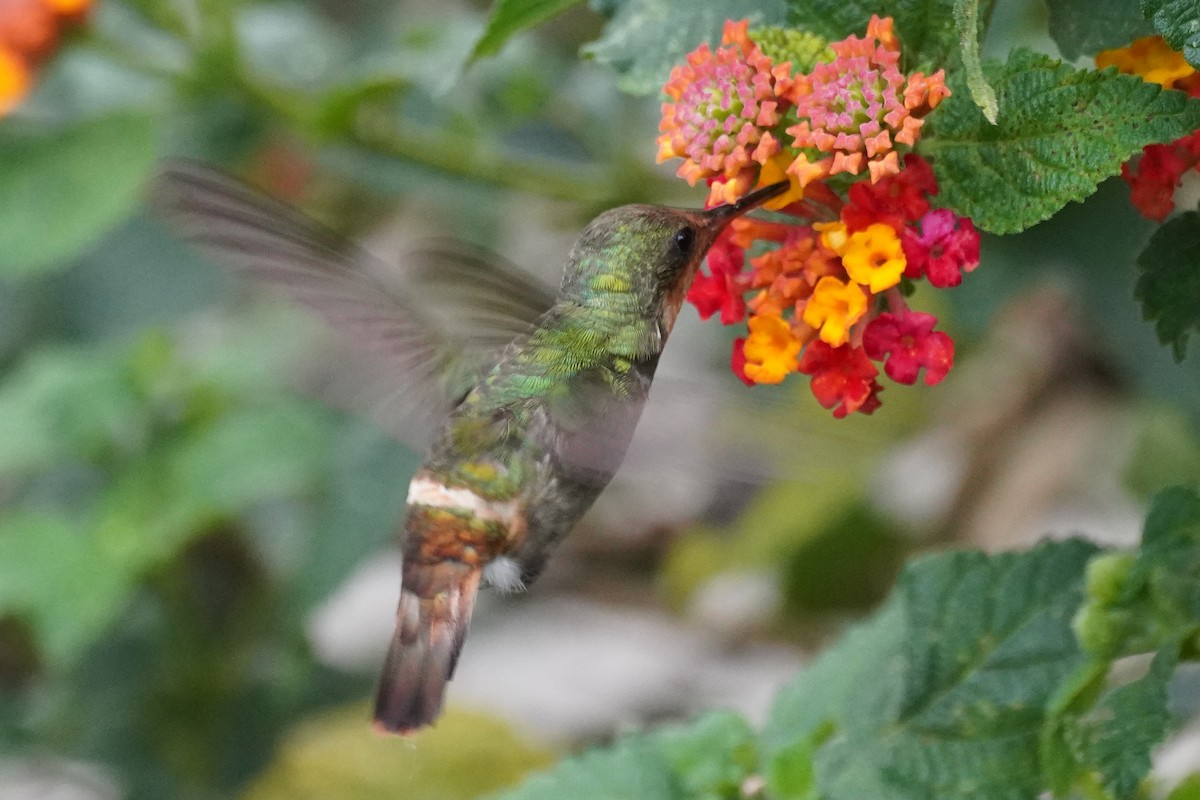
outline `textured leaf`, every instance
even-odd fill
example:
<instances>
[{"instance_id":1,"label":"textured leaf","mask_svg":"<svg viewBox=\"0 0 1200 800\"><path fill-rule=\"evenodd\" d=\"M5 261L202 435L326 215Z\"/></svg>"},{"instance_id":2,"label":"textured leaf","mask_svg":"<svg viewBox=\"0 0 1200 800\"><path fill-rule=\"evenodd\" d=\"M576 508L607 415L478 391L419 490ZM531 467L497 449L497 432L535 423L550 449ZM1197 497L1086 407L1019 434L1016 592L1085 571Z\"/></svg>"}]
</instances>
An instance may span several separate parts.
<instances>
[{"instance_id":1,"label":"textured leaf","mask_svg":"<svg viewBox=\"0 0 1200 800\"><path fill-rule=\"evenodd\" d=\"M958 212L971 217L977 226L995 233L1014 233L1048 218L1069 202L1092 195L1100 181L1118 173L1121 164L1147 144L1170 141L1200 126L1200 101L1189 100L1182 92L1166 91L1130 75L1074 69L1045 56L1018 49L1005 65L987 64L984 73L995 90L999 105L999 125L990 125L972 101L960 74L951 78L953 94L928 119L921 151L933 157L940 187L939 201Z\"/></svg>"},{"instance_id":2,"label":"textured leaf","mask_svg":"<svg viewBox=\"0 0 1200 800\"><path fill-rule=\"evenodd\" d=\"M1045 706L1062 680L1081 665L1083 657L1069 629L1070 618L1081 598L1083 568L1095 548L1078 540L1044 544L1027 553L988 556L978 553L945 553L916 562L905 573L896 592L902 613L902 642L890 661L878 661L883 671L873 681L898 684L895 702L871 715L873 724L863 727L861 716L816 753L818 786L826 798L1014 798L1031 796L1040 788L1039 741Z\"/></svg>"},{"instance_id":3,"label":"textured leaf","mask_svg":"<svg viewBox=\"0 0 1200 800\"><path fill-rule=\"evenodd\" d=\"M563 761L547 772L535 776L516 789L496 795L493 800L611 800L634 798L638 800L681 800L686 796L676 781L668 762L647 736L630 736L611 748L591 751Z\"/></svg>"},{"instance_id":4,"label":"textured leaf","mask_svg":"<svg viewBox=\"0 0 1200 800\"><path fill-rule=\"evenodd\" d=\"M493 6L487 26L472 51L472 59L497 53L511 36L523 29L543 22L577 4L583 0L497 0Z\"/></svg>"},{"instance_id":5,"label":"textured leaf","mask_svg":"<svg viewBox=\"0 0 1200 800\"><path fill-rule=\"evenodd\" d=\"M1049 31L1064 58L1072 61L1083 56L1090 56L1102 50L1126 46L1134 40L1154 33L1153 25L1143 17L1134 3L1129 0L1048 0L1049 18Z\"/></svg>"},{"instance_id":6,"label":"textured leaf","mask_svg":"<svg viewBox=\"0 0 1200 800\"><path fill-rule=\"evenodd\" d=\"M827 39L836 40L851 34L862 35L872 14L892 17L908 66L929 71L957 63L959 59L960 38L955 21L955 0L876 0L788 0L788 20ZM978 17L985 20L993 3L989 0L979 2Z\"/></svg>"},{"instance_id":7,"label":"textured leaf","mask_svg":"<svg viewBox=\"0 0 1200 800\"><path fill-rule=\"evenodd\" d=\"M592 8L610 18L601 37L584 48L584 54L612 67L620 74L619 84L623 90L637 94L649 94L660 91L674 65L683 61L685 55L703 43L718 44L724 20L749 18L751 25L783 24L785 15L784 0L721 0L700 4L687 0L592 0Z\"/></svg>"},{"instance_id":8,"label":"textured leaf","mask_svg":"<svg viewBox=\"0 0 1200 800\"><path fill-rule=\"evenodd\" d=\"M1141 303L1144 318L1154 323L1157 336L1162 343L1171 347L1176 361L1185 358L1188 339L1193 332L1200 332L1200 249L1200 213L1192 211L1174 217L1158 228L1137 260L1140 273L1135 289L1135 296Z\"/></svg>"},{"instance_id":9,"label":"textured leaf","mask_svg":"<svg viewBox=\"0 0 1200 800\"><path fill-rule=\"evenodd\" d=\"M1171 48L1182 53L1190 65L1200 69L1200 9L1195 0L1141 0L1142 14L1153 22L1154 27Z\"/></svg>"},{"instance_id":10,"label":"textured leaf","mask_svg":"<svg viewBox=\"0 0 1200 800\"><path fill-rule=\"evenodd\" d=\"M147 115L123 114L88 121L49 135L20 135L0 125L0 221L0 271L13 276L61 266L132 212L139 202L142 183L151 174L156 154L156 119Z\"/></svg>"},{"instance_id":11,"label":"textured leaf","mask_svg":"<svg viewBox=\"0 0 1200 800\"><path fill-rule=\"evenodd\" d=\"M1116 800L1133 799L1138 786L1151 768L1151 750L1160 743L1167 733L1171 718L1167 703L1167 689L1177 662L1176 647L1155 655L1147 674L1138 679L1105 692L1087 713L1069 722L1064 733L1082 768L1097 775L1099 781Z\"/></svg>"}]
</instances>

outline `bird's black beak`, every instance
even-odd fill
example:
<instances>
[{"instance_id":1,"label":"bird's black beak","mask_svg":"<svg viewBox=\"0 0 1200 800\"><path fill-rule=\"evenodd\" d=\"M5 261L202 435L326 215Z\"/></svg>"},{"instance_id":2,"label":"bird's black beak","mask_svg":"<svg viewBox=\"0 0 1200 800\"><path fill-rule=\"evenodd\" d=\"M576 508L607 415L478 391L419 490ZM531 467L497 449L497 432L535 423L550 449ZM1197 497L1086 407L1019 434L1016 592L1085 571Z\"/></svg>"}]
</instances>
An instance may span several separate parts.
<instances>
[{"instance_id":1,"label":"bird's black beak","mask_svg":"<svg viewBox=\"0 0 1200 800\"><path fill-rule=\"evenodd\" d=\"M766 202L782 194L790 185L788 181L783 181L757 189L749 193L735 203L718 206L703 213L705 220L705 227L710 228L715 232L720 230L733 219L744 214Z\"/></svg>"}]
</instances>

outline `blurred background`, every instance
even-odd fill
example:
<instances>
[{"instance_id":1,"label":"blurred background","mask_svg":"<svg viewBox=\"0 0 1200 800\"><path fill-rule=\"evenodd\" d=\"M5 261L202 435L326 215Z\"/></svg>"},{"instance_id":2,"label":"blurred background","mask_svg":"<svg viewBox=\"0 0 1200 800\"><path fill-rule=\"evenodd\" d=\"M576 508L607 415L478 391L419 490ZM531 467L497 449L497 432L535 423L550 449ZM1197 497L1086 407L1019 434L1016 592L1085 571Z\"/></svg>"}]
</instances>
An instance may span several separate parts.
<instances>
[{"instance_id":1,"label":"blurred background","mask_svg":"<svg viewBox=\"0 0 1200 800\"><path fill-rule=\"evenodd\" d=\"M626 466L533 588L514 596L484 592L442 722L410 741L373 734L367 705L390 633L400 577L395 532L418 455L387 435L388 408L318 322L265 289L236 281L176 240L144 198L159 159L181 155L214 165L284 198L402 268L402 252L425 236L451 236L493 249L553 285L575 234L598 211L630 201L699 205L704 198L653 161L662 67L629 55L638 42L582 5L468 65L488 9L470 2L157 0L0 0L0 41L32 52L29 90L0 70L0 274L0 798L470 798L503 787L560 756L628 729L728 706L759 720L773 693L813 654L881 600L906 557L934 547L1024 548L1042 536L1085 535L1114 545L1136 541L1146 498L1161 486L1200 479L1200 358L1174 364L1132 302L1133 260L1150 232L1119 181L1021 236L984 240L982 266L956 290L921 299L959 342L956 368L938 388L889 386L875 416L835 421L800 383L746 390L727 369L732 333L683 311ZM1016 4L994 26L989 48L1006 50L1038 27L1040 6ZM1165 750L1162 769L1196 767L1197 735Z\"/></svg>"}]
</instances>

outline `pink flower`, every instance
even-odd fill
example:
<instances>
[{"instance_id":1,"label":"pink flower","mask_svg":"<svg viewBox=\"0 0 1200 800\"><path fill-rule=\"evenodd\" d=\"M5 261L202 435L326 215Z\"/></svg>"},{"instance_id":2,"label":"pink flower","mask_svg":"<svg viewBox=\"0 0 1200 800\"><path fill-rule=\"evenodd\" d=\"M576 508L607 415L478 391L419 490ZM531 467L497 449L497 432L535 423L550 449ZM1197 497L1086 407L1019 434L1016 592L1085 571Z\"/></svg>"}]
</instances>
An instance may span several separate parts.
<instances>
[{"instance_id":1,"label":"pink flower","mask_svg":"<svg viewBox=\"0 0 1200 800\"><path fill-rule=\"evenodd\" d=\"M911 228L906 228L903 237L904 252L907 260L905 276L914 279L924 276L937 288L947 288L959 285L962 280L962 273L972 271L978 266L980 258L980 241L978 232L969 218L959 217L947 209L937 209L927 213L920 221L920 234Z\"/></svg>"},{"instance_id":2,"label":"pink flower","mask_svg":"<svg viewBox=\"0 0 1200 800\"><path fill-rule=\"evenodd\" d=\"M726 202L754 186L759 167L780 151L780 143L771 130L781 122L779 99L776 95L777 83L788 82L786 65L776 67L746 35L747 22L726 22L722 45L713 53L706 43L688 55L686 64L674 68L663 90L672 101L662 105L658 158L660 162L676 157L686 159L677 173L693 185L700 179L720 178L719 183L731 185L720 192Z\"/></svg>"},{"instance_id":3,"label":"pink flower","mask_svg":"<svg viewBox=\"0 0 1200 800\"><path fill-rule=\"evenodd\" d=\"M953 364L954 348L952 339L945 333L932 331L937 321L933 315L914 311L906 311L900 314L882 313L866 327L863 338L863 348L868 358L882 362L886 356L885 371L888 376L899 383L911 385L915 383L920 369L925 368L925 384L934 386L945 377Z\"/></svg>"}]
</instances>

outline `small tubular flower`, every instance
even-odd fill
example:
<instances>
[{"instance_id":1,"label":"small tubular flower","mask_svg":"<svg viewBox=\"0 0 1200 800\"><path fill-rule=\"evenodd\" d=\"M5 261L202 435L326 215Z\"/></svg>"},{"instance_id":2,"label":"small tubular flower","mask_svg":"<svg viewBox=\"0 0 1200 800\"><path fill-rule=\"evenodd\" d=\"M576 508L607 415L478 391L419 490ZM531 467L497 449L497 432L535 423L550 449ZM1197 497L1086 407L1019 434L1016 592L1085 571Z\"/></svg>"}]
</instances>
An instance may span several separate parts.
<instances>
[{"instance_id":1,"label":"small tubular flower","mask_svg":"<svg viewBox=\"0 0 1200 800\"><path fill-rule=\"evenodd\" d=\"M878 371L861 348L856 348L845 345L833 347L823 341L815 341L806 348L798 366L798 372L812 376L811 389L818 402L825 408L832 409L834 417L841 418L856 411L866 414L872 413L880 405L877 394L883 389L876 380Z\"/></svg>"},{"instance_id":2,"label":"small tubular flower","mask_svg":"<svg viewBox=\"0 0 1200 800\"><path fill-rule=\"evenodd\" d=\"M744 341L741 347L744 359L742 374L746 379L755 383L777 384L797 368L797 358L801 349L801 344L788 323L777 315L756 315L749 318L748 323L750 334Z\"/></svg>"},{"instance_id":3,"label":"small tubular flower","mask_svg":"<svg viewBox=\"0 0 1200 800\"><path fill-rule=\"evenodd\" d=\"M911 278L926 277L932 285L938 288L948 288L961 284L963 272L971 272L978 266L980 255L980 241L978 232L969 218L959 217L947 209L936 209L926 214L921 220L919 235L911 229L906 230L903 240L903 247L908 264L905 274Z\"/></svg>"},{"instance_id":4,"label":"small tubular flower","mask_svg":"<svg viewBox=\"0 0 1200 800\"><path fill-rule=\"evenodd\" d=\"M1168 144L1154 144L1146 146L1138 160L1124 163L1120 174L1131 189L1130 201L1144 217L1161 222L1175 209L1174 194L1186 173L1200 165L1200 132L1195 132Z\"/></svg>"},{"instance_id":5,"label":"small tubular flower","mask_svg":"<svg viewBox=\"0 0 1200 800\"><path fill-rule=\"evenodd\" d=\"M880 362L886 358L885 371L888 376L899 383L911 385L915 383L920 369L925 368L925 383L931 386L941 382L953 365L954 351L953 341L946 333L932 331L937 321L934 315L908 310L900 314L882 313L867 325L863 338L863 349L868 357Z\"/></svg>"},{"instance_id":6,"label":"small tubular flower","mask_svg":"<svg viewBox=\"0 0 1200 800\"><path fill-rule=\"evenodd\" d=\"M805 305L802 317L805 323L818 330L820 339L833 346L845 344L849 338L849 329L865 314L867 307L867 297L857 283L846 283L835 277L827 276L819 280Z\"/></svg>"},{"instance_id":7,"label":"small tubular flower","mask_svg":"<svg viewBox=\"0 0 1200 800\"><path fill-rule=\"evenodd\" d=\"M889 225L876 223L869 226L864 230L851 234L841 255L844 267L852 280L869 288L872 293L879 293L898 284L905 270L906 262L901 240Z\"/></svg>"}]
</instances>

